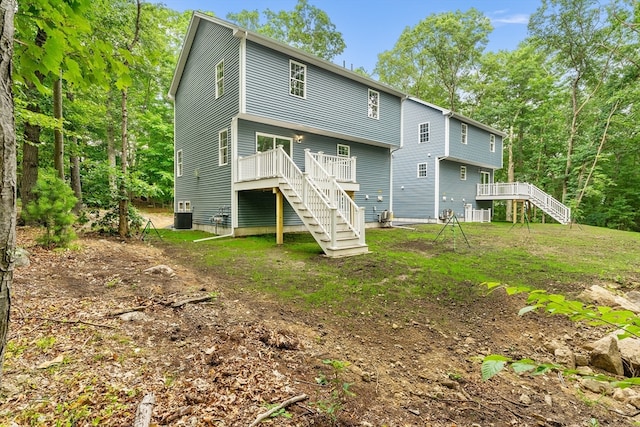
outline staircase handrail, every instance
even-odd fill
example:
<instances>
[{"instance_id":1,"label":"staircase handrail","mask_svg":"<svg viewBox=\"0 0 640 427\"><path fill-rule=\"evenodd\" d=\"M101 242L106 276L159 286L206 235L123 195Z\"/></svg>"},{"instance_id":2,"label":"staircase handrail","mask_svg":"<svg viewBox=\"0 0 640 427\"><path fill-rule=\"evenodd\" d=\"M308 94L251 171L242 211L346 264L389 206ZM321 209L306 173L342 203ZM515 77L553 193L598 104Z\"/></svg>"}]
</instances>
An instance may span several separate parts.
<instances>
[{"instance_id":1,"label":"staircase handrail","mask_svg":"<svg viewBox=\"0 0 640 427\"><path fill-rule=\"evenodd\" d=\"M316 157L312 155L309 149L305 149L305 170L308 174L309 178L324 195L330 204L336 207L340 216L348 226L362 241L364 236L364 216L362 210L344 190L337 181L335 176L329 173L317 159Z\"/></svg>"}]
</instances>

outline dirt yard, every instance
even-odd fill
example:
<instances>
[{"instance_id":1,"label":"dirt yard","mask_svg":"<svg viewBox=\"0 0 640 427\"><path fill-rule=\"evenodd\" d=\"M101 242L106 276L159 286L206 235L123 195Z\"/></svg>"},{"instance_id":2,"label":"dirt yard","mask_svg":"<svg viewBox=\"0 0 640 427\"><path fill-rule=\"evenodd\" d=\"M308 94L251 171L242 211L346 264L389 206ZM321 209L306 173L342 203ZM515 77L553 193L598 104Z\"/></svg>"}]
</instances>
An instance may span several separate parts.
<instances>
[{"instance_id":1,"label":"dirt yard","mask_svg":"<svg viewBox=\"0 0 640 427\"><path fill-rule=\"evenodd\" d=\"M147 393L155 394L151 426L249 426L269 408L296 396L300 399L266 419L261 425L288 426L621 426L640 421L635 408L581 388L576 381L555 373L541 376L517 375L507 371L483 383L480 371L480 357L496 352L515 358L530 357L540 361L553 361L544 345L549 339L561 340L576 348L591 338L591 332L558 317L540 315L516 316L524 301L496 292L467 306L416 301L415 311L391 308L385 316L363 312L345 316L334 316L329 309L304 310L243 290L243 284L222 280L192 268L183 256L143 241L93 237L80 238L77 249L49 252L34 246L32 228L19 228L19 245L29 250L31 263L15 272L9 345L5 360L0 417L1 426L99 426L132 426L138 405ZM325 361L350 362L344 370L334 369ZM171 218L152 217L157 228L171 223ZM144 270L165 265L153 273ZM350 393L340 392L345 382Z\"/></svg>"}]
</instances>

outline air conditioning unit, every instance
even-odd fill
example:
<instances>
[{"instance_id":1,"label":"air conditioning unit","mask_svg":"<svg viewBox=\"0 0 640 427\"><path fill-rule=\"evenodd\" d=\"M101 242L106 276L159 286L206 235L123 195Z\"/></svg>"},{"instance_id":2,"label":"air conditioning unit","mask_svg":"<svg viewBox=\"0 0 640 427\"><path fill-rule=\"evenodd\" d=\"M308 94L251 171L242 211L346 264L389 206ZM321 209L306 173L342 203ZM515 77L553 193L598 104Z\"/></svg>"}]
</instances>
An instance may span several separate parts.
<instances>
[{"instance_id":1,"label":"air conditioning unit","mask_svg":"<svg viewBox=\"0 0 640 427\"><path fill-rule=\"evenodd\" d=\"M379 217L379 222L383 223L387 223L392 221L393 219L393 212L387 210L383 210Z\"/></svg>"}]
</instances>

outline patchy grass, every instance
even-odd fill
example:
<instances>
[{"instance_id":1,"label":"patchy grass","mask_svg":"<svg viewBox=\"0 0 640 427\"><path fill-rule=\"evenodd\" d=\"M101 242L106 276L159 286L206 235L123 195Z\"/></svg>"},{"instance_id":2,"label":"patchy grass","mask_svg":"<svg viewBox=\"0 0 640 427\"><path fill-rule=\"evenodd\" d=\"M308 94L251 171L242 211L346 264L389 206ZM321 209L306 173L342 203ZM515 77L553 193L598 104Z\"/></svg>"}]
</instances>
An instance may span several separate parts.
<instances>
[{"instance_id":1,"label":"patchy grass","mask_svg":"<svg viewBox=\"0 0 640 427\"><path fill-rule=\"evenodd\" d=\"M193 243L191 238L203 238L203 233L162 231L165 244L174 249L176 256L188 258L203 270L241 283L243 288L269 294L280 299L303 303L307 306L331 306L337 312L350 312L359 307L374 310L381 305L422 298L453 302L473 301L482 291L476 284L488 281L497 281L517 285L527 285L570 294L593 282L613 282L632 289L639 286L640 255L639 234L585 226L570 227L553 224L532 224L528 227L503 223L481 224L463 224L459 227L443 227L439 225L419 225L411 229L371 229L366 232L371 253L361 256L333 259L323 257L319 247L309 233L286 234L284 245L278 247L273 234L230 239L219 239Z\"/></svg>"}]
</instances>

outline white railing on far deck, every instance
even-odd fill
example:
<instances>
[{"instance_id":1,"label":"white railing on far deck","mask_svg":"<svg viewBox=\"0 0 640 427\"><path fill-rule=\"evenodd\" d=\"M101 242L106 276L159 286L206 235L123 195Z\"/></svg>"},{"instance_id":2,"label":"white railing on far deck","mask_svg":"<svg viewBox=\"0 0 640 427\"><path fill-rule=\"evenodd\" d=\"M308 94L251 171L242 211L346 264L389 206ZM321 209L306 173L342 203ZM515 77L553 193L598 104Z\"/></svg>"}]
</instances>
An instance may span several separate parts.
<instances>
[{"instance_id":1,"label":"white railing on far deck","mask_svg":"<svg viewBox=\"0 0 640 427\"><path fill-rule=\"evenodd\" d=\"M314 159L322 168L325 173L335 177L338 182L356 182L356 157L343 157L332 155L328 155L322 152L311 153L309 149L305 149L305 170L310 173L312 178L316 178L313 168L311 171L308 158Z\"/></svg>"},{"instance_id":2,"label":"white railing on far deck","mask_svg":"<svg viewBox=\"0 0 640 427\"><path fill-rule=\"evenodd\" d=\"M547 193L532 184L516 182L517 183L499 183L477 184L477 196L486 196L490 197L494 196L504 198L510 197L530 200L537 206L542 209L548 214L565 225L571 221L571 209Z\"/></svg>"}]
</instances>

